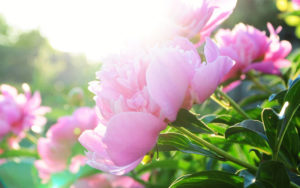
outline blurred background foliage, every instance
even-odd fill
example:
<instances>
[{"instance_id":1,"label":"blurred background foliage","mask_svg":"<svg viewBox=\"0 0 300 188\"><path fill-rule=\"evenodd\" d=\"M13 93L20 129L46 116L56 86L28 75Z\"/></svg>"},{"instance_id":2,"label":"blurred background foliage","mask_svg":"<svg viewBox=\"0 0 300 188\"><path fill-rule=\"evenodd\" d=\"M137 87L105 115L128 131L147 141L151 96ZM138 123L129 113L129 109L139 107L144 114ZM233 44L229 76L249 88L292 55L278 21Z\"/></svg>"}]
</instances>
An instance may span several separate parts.
<instances>
[{"instance_id":1,"label":"blurred background foliage","mask_svg":"<svg viewBox=\"0 0 300 188\"><path fill-rule=\"evenodd\" d=\"M26 82L30 85L33 91L39 90L41 93L43 104L52 108L52 112L47 115L48 120L47 127L51 126L60 117L66 115L70 115L77 105L84 105L93 106L93 95L88 90L88 82L95 80L95 72L101 67L101 63L89 62L83 54L73 54L59 51L52 48L48 41L38 30L26 31L18 31L7 23L4 16L0 14L0 84L5 83L12 85L20 89L22 83ZM236 9L228 20L220 26L224 28L233 28L236 24L241 22L252 25L262 30L266 30L266 23L270 22L275 26L281 25L285 29L280 33L281 39L289 40L292 44L294 50L300 46L300 42L295 35L295 27L288 26L284 20L279 18L280 12L276 6L276 0L239 0ZM177 160L183 157L174 152L173 159L163 160L149 164L148 165L159 166L156 177L167 185L170 181L170 177L177 177L180 172L192 172L207 169L216 169L227 168L229 172L232 167L226 164L221 165L213 159L197 155L188 155L184 156L184 160ZM34 187L37 177L33 178L33 176L37 176L36 171L32 170L32 161L23 161L21 165L17 165L13 161L0 166L0 188L1 186L1 178L8 187L22 187L19 182L27 187ZM250 93L245 90L246 85L240 85L232 95L238 100L244 95ZM206 103L198 107L197 111L207 114L215 111L211 103L208 109ZM244 154L241 150L248 150L237 145L233 145L231 151L238 155ZM74 105L71 98L75 96L84 100L79 104ZM257 158L252 156L253 164L256 162ZM15 169L19 173L14 173L10 169ZM238 156L242 159L250 156ZM76 39L72 42L76 45ZM161 159L166 158L161 155ZM186 161L194 161L189 163ZM147 168L146 164L143 168Z\"/></svg>"}]
</instances>

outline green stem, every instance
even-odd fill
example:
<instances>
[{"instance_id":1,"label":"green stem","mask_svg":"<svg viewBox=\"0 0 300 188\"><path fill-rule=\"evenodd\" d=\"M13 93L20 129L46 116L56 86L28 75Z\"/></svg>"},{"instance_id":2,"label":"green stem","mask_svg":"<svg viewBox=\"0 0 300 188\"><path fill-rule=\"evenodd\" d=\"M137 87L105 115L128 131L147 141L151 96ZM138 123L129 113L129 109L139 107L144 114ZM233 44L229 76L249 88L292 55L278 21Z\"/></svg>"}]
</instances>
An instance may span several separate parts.
<instances>
[{"instance_id":1,"label":"green stem","mask_svg":"<svg viewBox=\"0 0 300 188\"><path fill-rule=\"evenodd\" d=\"M31 142L36 145L37 143L37 138L36 138L28 132L26 134L26 138Z\"/></svg>"},{"instance_id":2,"label":"green stem","mask_svg":"<svg viewBox=\"0 0 300 188\"><path fill-rule=\"evenodd\" d=\"M145 181L141 179L133 172L129 173L131 174L127 174L137 182L145 186L146 187L151 188L155 188L160 187L158 188L162 187L160 188L164 187L156 184L157 185L155 185Z\"/></svg>"},{"instance_id":3,"label":"green stem","mask_svg":"<svg viewBox=\"0 0 300 188\"><path fill-rule=\"evenodd\" d=\"M258 88L267 93L271 95L273 93L270 89L266 87L257 80L254 75L250 72L247 74L247 76Z\"/></svg>"},{"instance_id":4,"label":"green stem","mask_svg":"<svg viewBox=\"0 0 300 188\"><path fill-rule=\"evenodd\" d=\"M230 103L235 110L241 114L244 118L248 119L252 119L235 101L229 96L225 93L219 88L217 88L216 91L223 97L230 102Z\"/></svg>"},{"instance_id":5,"label":"green stem","mask_svg":"<svg viewBox=\"0 0 300 188\"><path fill-rule=\"evenodd\" d=\"M246 168L253 171L257 171L258 170L257 167L254 166L241 160L234 157L228 154L228 153L221 149L208 142L201 138L200 138L194 134L182 127L178 127L174 126L174 128L191 138L198 143L204 146L218 154L223 157L229 161L230 161Z\"/></svg>"},{"instance_id":6,"label":"green stem","mask_svg":"<svg viewBox=\"0 0 300 188\"><path fill-rule=\"evenodd\" d=\"M296 188L300 188L300 186L296 184L293 182L291 182L291 187Z\"/></svg>"},{"instance_id":7,"label":"green stem","mask_svg":"<svg viewBox=\"0 0 300 188\"><path fill-rule=\"evenodd\" d=\"M8 150L1 154L0 157L1 158L6 158L23 157L30 157L39 158L39 156L37 152L33 150L29 149L19 149L17 150Z\"/></svg>"},{"instance_id":8,"label":"green stem","mask_svg":"<svg viewBox=\"0 0 300 188\"><path fill-rule=\"evenodd\" d=\"M231 109L230 108L228 105L224 104L225 103L217 99L215 95L211 95L210 98L222 107L227 110Z\"/></svg>"}]
</instances>

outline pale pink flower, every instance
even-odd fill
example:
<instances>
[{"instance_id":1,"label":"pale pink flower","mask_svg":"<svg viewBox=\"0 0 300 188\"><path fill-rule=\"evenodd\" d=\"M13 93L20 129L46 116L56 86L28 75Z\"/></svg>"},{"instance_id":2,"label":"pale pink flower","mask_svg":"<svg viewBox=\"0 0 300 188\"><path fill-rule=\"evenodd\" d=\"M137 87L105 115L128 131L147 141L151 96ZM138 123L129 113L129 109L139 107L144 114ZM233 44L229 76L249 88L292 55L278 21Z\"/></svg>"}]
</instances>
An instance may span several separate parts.
<instances>
[{"instance_id":1,"label":"pale pink flower","mask_svg":"<svg viewBox=\"0 0 300 188\"><path fill-rule=\"evenodd\" d=\"M130 177L126 176L115 176L107 174L98 174L91 176L77 180L71 187L72 188L144 188L144 186L140 184ZM147 180L149 176L148 174L144 174L146 175L146 179L145 178L145 176L141 178L143 179Z\"/></svg>"},{"instance_id":2,"label":"pale pink flower","mask_svg":"<svg viewBox=\"0 0 300 188\"><path fill-rule=\"evenodd\" d=\"M204 41L206 37L209 37L212 31L225 20L230 16L237 3L237 0L199 0L195 1L189 0L169 0L167 6L169 10L168 14L172 21L174 31L178 34L185 37L192 38L196 36L200 38L200 43Z\"/></svg>"},{"instance_id":3,"label":"pale pink flower","mask_svg":"<svg viewBox=\"0 0 300 188\"><path fill-rule=\"evenodd\" d=\"M33 126L42 126L46 123L46 119L44 116L44 114L50 111L50 108L41 106L41 98L39 92L35 92L32 97L30 89L26 83L22 85L25 94L18 94L17 90L13 87L8 85L2 84L0 87L0 130L0 140L5 134L12 133L18 136L22 133L28 129Z\"/></svg>"},{"instance_id":4,"label":"pale pink flower","mask_svg":"<svg viewBox=\"0 0 300 188\"><path fill-rule=\"evenodd\" d=\"M281 30L281 26L275 30L269 22L268 26L270 34L269 38L264 32L257 29L252 26L246 25L241 23L236 25L233 30L223 29L219 30L215 37L218 44L220 48L221 54L231 57L236 63L232 70L223 78L223 82L229 79L238 78L245 73L253 69L265 73L269 74L273 74L280 75L280 68L288 67L291 63L285 59L291 50L291 45L287 40L280 41L278 34Z\"/></svg>"},{"instance_id":5,"label":"pale pink flower","mask_svg":"<svg viewBox=\"0 0 300 188\"><path fill-rule=\"evenodd\" d=\"M300 0L292 0L293 6L296 10L300 9Z\"/></svg>"},{"instance_id":6,"label":"pale pink flower","mask_svg":"<svg viewBox=\"0 0 300 188\"><path fill-rule=\"evenodd\" d=\"M65 170L67 167L69 158L73 157L71 160L70 171L74 173L79 170L81 164L83 165L85 159L82 155L72 156L72 148L76 143L79 136L84 130L92 129L96 127L98 122L95 110L91 108L85 107L81 107L74 112L72 116L66 116L59 118L58 122L55 124L48 130L46 138L40 138L38 141L38 152L41 158L41 160L36 161L35 164L39 171L39 175L43 180L43 182L47 182L49 179L52 173L56 173Z\"/></svg>"},{"instance_id":7,"label":"pale pink flower","mask_svg":"<svg viewBox=\"0 0 300 188\"><path fill-rule=\"evenodd\" d=\"M189 109L194 103L201 103L212 94L220 82L222 78L230 69L233 65L233 61L229 57L220 56L219 52L215 44L208 38L205 48L205 53L207 62L202 62L194 46L188 39L178 37L173 40L169 41L147 50L137 50L132 52L114 56L104 61L101 71L97 72L97 77L102 83L96 82L91 84L90 90L96 94L95 98L97 107L99 111L99 116L102 123L94 130L85 131L78 139L87 150L88 164L93 167L104 171L119 175L129 172L139 164L145 154L151 150L154 146L160 131L165 129L167 122L174 121L180 108L185 108Z\"/></svg>"}]
</instances>

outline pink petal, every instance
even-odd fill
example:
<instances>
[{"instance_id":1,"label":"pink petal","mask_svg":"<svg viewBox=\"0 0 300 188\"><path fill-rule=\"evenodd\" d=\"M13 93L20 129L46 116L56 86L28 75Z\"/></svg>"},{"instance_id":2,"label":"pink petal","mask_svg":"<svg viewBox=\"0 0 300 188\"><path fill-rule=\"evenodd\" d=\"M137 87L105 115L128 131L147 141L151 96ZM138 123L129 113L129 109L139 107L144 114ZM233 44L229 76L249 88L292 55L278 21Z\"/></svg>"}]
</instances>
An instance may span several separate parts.
<instances>
[{"instance_id":1,"label":"pink petal","mask_svg":"<svg viewBox=\"0 0 300 188\"><path fill-rule=\"evenodd\" d=\"M197 70L195 75L192 81L192 88L196 96L197 103L201 103L205 101L215 90L220 83L225 74L227 74L234 64L234 61L228 57L220 56L214 61L216 62L209 63L202 66Z\"/></svg>"},{"instance_id":2,"label":"pink petal","mask_svg":"<svg viewBox=\"0 0 300 188\"><path fill-rule=\"evenodd\" d=\"M154 56L153 60L149 66L146 75L147 85L149 93L152 98L161 108L162 114L171 121L175 120L178 111L183 103L189 82L188 80L188 76L181 63L187 63L183 57L179 55L177 50L171 51L173 50L167 51L162 49L154 52L153 56Z\"/></svg>"},{"instance_id":3,"label":"pink petal","mask_svg":"<svg viewBox=\"0 0 300 188\"><path fill-rule=\"evenodd\" d=\"M116 115L111 119L107 127L107 131L105 135L104 142L107 146L107 151L113 162L117 165L122 166L127 165L133 162L142 157L154 147L159 133L162 130L166 127L165 123L156 117L148 113L138 112L125 112Z\"/></svg>"},{"instance_id":4,"label":"pink petal","mask_svg":"<svg viewBox=\"0 0 300 188\"><path fill-rule=\"evenodd\" d=\"M111 161L110 157L107 153L106 150L107 146L103 143L102 138L106 131L106 127L103 126L103 125L99 125L95 130L88 130L84 132L83 133L79 138L79 142L86 148L89 150L86 154L87 158L87 164L94 168L117 175L122 175L130 171L136 167L139 164L143 157L139 159L138 159L132 163L124 166L118 166L113 162Z\"/></svg>"},{"instance_id":5,"label":"pink petal","mask_svg":"<svg viewBox=\"0 0 300 188\"><path fill-rule=\"evenodd\" d=\"M217 46L211 39L207 37L206 40L206 44L204 49L204 53L207 61L209 63L214 61L220 54L219 50Z\"/></svg>"}]
</instances>

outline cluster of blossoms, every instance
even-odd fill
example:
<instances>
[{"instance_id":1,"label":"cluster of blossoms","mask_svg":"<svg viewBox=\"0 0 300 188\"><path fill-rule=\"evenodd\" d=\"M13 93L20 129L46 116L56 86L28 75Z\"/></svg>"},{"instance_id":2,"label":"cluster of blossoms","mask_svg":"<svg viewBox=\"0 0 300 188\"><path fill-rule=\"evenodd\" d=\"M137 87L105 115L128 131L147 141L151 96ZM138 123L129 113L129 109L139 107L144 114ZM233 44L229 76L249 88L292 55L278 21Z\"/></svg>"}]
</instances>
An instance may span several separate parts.
<instances>
[{"instance_id":1,"label":"cluster of blossoms","mask_svg":"<svg viewBox=\"0 0 300 188\"><path fill-rule=\"evenodd\" d=\"M66 170L68 167L70 172L77 173L81 166L85 164L86 157L84 156L78 151L73 147L80 147L76 145L79 135L85 130L92 129L97 126L98 122L95 110L87 107L80 107L70 116L66 116L59 118L57 123L55 124L48 130L46 138L40 138L38 141L38 152L41 158L41 159L34 162L39 172L40 177L44 183L48 182L52 174ZM143 187L131 178L126 176L118 177L106 174L98 174L79 179L70 187L75 188L81 188L86 187L93 188L106 187L104 188L112 187L110 188L116 187L141 188ZM147 177L143 178L147 180Z\"/></svg>"},{"instance_id":2,"label":"cluster of blossoms","mask_svg":"<svg viewBox=\"0 0 300 188\"><path fill-rule=\"evenodd\" d=\"M20 138L24 137L23 133L31 127L34 126L39 127L45 125L47 119L43 115L51 110L50 108L41 106L41 98L39 92L35 92L32 97L31 93L30 88L27 84L23 84L22 87L24 91L24 94L18 94L17 90L13 87L8 85L0 85L0 140L6 135L11 133Z\"/></svg>"},{"instance_id":3,"label":"cluster of blossoms","mask_svg":"<svg viewBox=\"0 0 300 188\"><path fill-rule=\"evenodd\" d=\"M206 43L204 49L205 62L202 61L196 48L216 27L230 15L236 4L234 0L226 2L217 0L208 1L204 0L199 2L196 6L179 1L171 1L170 14L174 24L174 30L177 36L169 37L167 39L158 41L155 45L136 48L110 57L104 60L102 68L96 75L100 82L96 81L90 84L90 89L95 95L96 105L99 112L100 125L93 130L87 130L79 138L80 143L88 150L87 155L89 165L100 170L119 175L129 172L139 164L145 155L154 147L160 131L164 130L169 122L174 121L180 108L190 109L193 104L205 101L215 90L220 83L238 74L254 69L273 74L279 74L279 68L290 64L284 59L291 49L289 43L285 41L280 42L277 35L281 29L274 30L270 25L270 38L262 32L250 26L239 25L233 31L223 30L218 33L216 38L220 48L210 39L206 38ZM199 38L197 43L193 44L188 39Z\"/></svg>"},{"instance_id":4,"label":"cluster of blossoms","mask_svg":"<svg viewBox=\"0 0 300 188\"><path fill-rule=\"evenodd\" d=\"M280 69L289 66L290 62L285 59L291 49L291 44L286 41L280 41L278 34L282 28L274 29L272 25L268 24L270 35L251 26L239 24L233 29L220 29L215 36L215 42L209 38L214 29L230 15L235 7L237 0L201 0L194 4L189 4L180 0L167 0L168 28L172 29L168 38L160 37L149 45L141 45L111 56L104 60L100 71L95 74L98 80L91 83L89 89L95 94L96 110L88 107L82 107L78 109L70 116L61 117L47 132L46 138L40 138L38 142L38 152L41 158L35 162L40 178L45 182L49 181L51 174L60 172L68 169L75 174L85 162L94 168L117 175L122 175L132 170L141 162L143 158L155 145L160 132L166 128L168 124L176 120L177 114L181 108L189 109L195 104L201 104L209 97L221 83L230 82L236 79L238 84L248 71L253 70L269 74L280 74ZM32 96L28 85L23 85L24 94L18 94L15 88L7 85L1 85L0 104L0 139L10 133L20 136L26 130L32 126L42 126L47 122L43 116L50 108L40 106L41 100L38 91ZM119 177L106 174L97 174L92 176L80 179L72 185L73 188L86 187L143 187L129 177ZM73 153L74 147L78 147L78 141L88 150L85 157L81 152ZM200 56L197 49L205 40L204 55ZM79 94L75 101L81 98ZM197 42L193 43L189 40Z\"/></svg>"},{"instance_id":5,"label":"cluster of blossoms","mask_svg":"<svg viewBox=\"0 0 300 188\"><path fill-rule=\"evenodd\" d=\"M90 88L96 95L96 102L100 115L102 124L95 129L86 131L80 136L79 140L89 151L87 154L88 159L88 164L96 168L118 175L123 174L131 170L140 163L144 155L152 149L156 142L159 132L166 128L167 123L174 121L180 108L191 108L192 104L202 102L213 93L224 75L230 70L234 63L231 59L220 55L216 45L208 38L205 48L205 53L207 62L202 62L194 46L185 38L179 37L153 48L148 51L142 51L137 55L128 53L112 57L104 63L101 70L97 73L97 77L101 80L101 84L97 83L92 83ZM198 81L205 80L205 82Z\"/></svg>"},{"instance_id":6,"label":"cluster of blossoms","mask_svg":"<svg viewBox=\"0 0 300 188\"><path fill-rule=\"evenodd\" d=\"M74 112L72 116L66 116L59 118L57 123L55 124L47 131L46 138L40 138L38 141L38 152L41 158L42 159L34 162L39 171L39 176L44 182L48 181L52 173L56 173L64 170L68 167L69 158L72 157L72 149L75 145L79 136L83 131L88 129L92 129L96 127L98 122L96 114L94 109L86 107L81 107ZM70 171L76 173L81 165L84 161L85 157L81 155L75 155L71 160Z\"/></svg>"}]
</instances>

